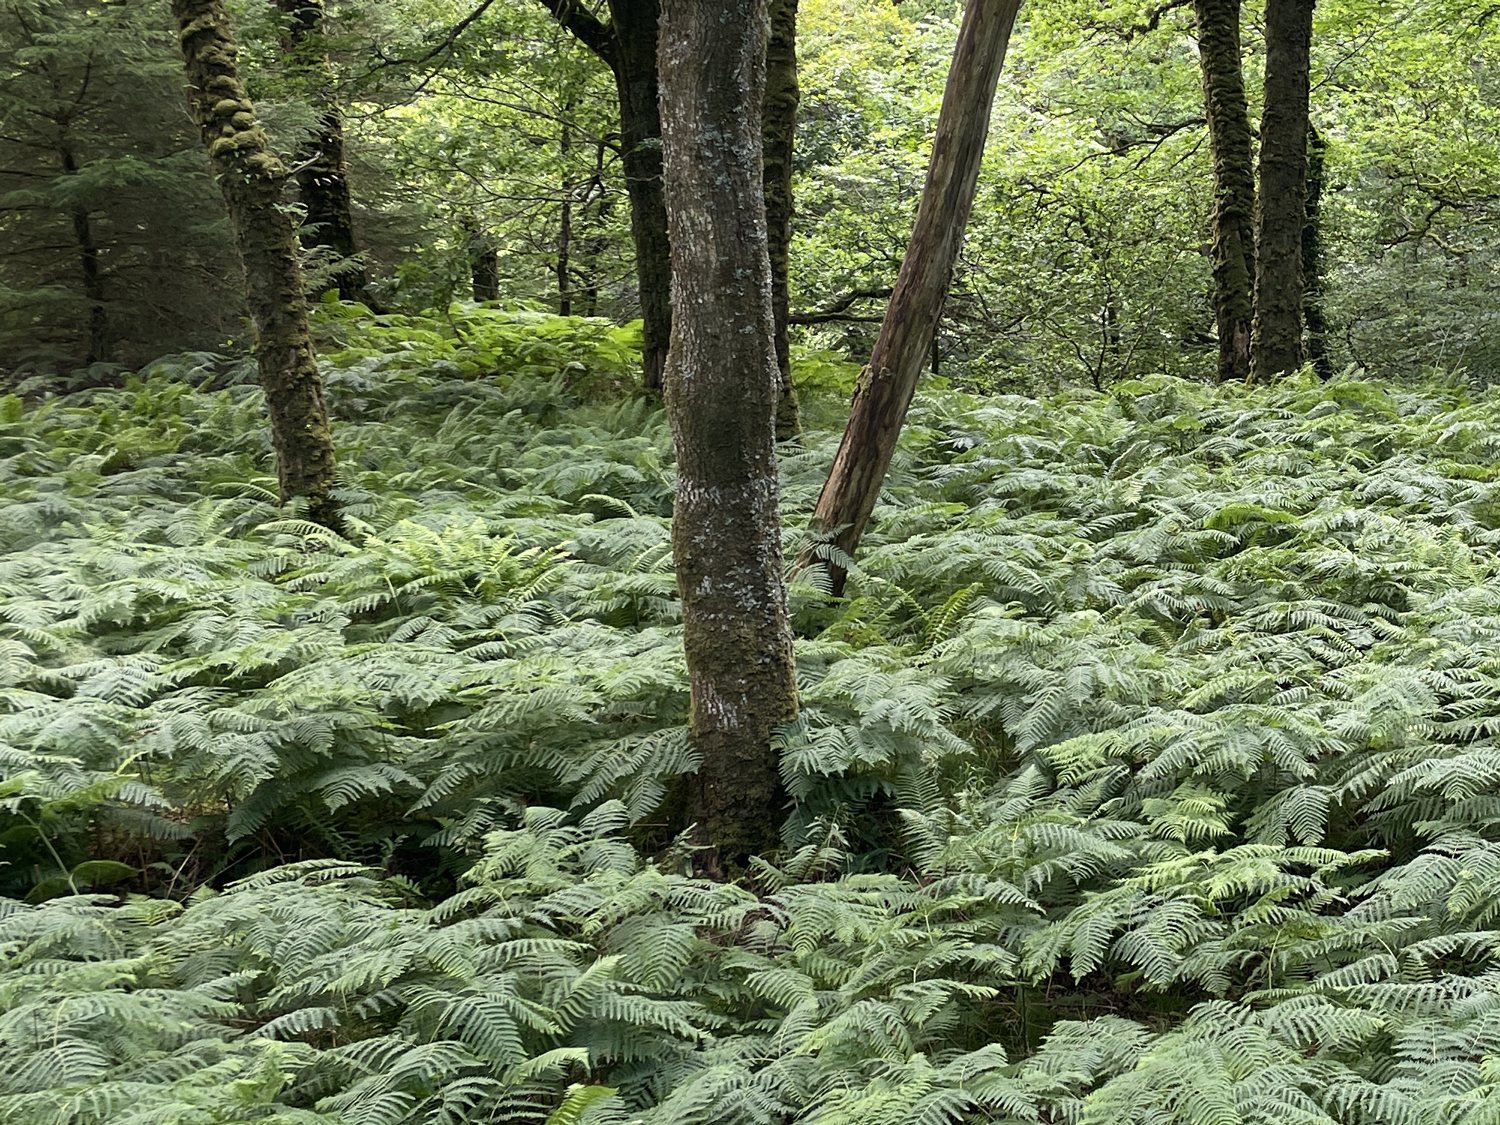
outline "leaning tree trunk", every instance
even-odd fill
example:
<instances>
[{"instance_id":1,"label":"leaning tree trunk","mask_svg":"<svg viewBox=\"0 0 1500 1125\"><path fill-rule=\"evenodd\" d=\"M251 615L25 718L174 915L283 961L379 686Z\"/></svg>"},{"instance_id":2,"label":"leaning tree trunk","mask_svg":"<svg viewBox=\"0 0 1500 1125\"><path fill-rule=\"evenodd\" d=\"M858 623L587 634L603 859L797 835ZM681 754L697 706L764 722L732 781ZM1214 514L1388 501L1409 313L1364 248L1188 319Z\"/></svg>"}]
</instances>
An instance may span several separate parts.
<instances>
[{"instance_id":1,"label":"leaning tree trunk","mask_svg":"<svg viewBox=\"0 0 1500 1125\"><path fill-rule=\"evenodd\" d=\"M994 96L1020 0L968 0L944 94L926 180L913 231L870 361L859 377L846 431L812 519L812 530L832 536L832 545L845 556L853 556L872 512L922 369L928 359L975 194ZM841 593L846 574L835 558L811 546L798 561L804 567L824 553L833 594Z\"/></svg>"},{"instance_id":2,"label":"leaning tree trunk","mask_svg":"<svg viewBox=\"0 0 1500 1125\"><path fill-rule=\"evenodd\" d=\"M1303 279L1302 243L1305 215L1310 86L1310 52L1314 0L1266 0L1266 68L1256 232L1257 261L1251 371L1251 381L1266 383L1285 373L1297 370L1303 363L1302 333Z\"/></svg>"},{"instance_id":3,"label":"leaning tree trunk","mask_svg":"<svg viewBox=\"0 0 1500 1125\"><path fill-rule=\"evenodd\" d=\"M770 0L770 29L766 63L767 77L762 119L764 190L775 324L775 346L780 376L780 388L776 417L777 440L787 440L796 436L800 429L798 405L790 360L789 331L789 264L792 229L792 160L800 93L796 47L797 0Z\"/></svg>"},{"instance_id":4,"label":"leaning tree trunk","mask_svg":"<svg viewBox=\"0 0 1500 1125\"><path fill-rule=\"evenodd\" d=\"M1214 175L1213 255L1214 301L1219 343L1218 380L1244 381L1249 376L1254 305L1255 260L1255 190L1251 127L1241 62L1241 0L1195 0L1202 77Z\"/></svg>"},{"instance_id":5,"label":"leaning tree trunk","mask_svg":"<svg viewBox=\"0 0 1500 1125\"><path fill-rule=\"evenodd\" d=\"M1327 326L1322 305L1322 200L1325 182L1326 140L1314 126L1310 125L1308 136L1309 149L1306 198L1306 215L1303 233L1302 251L1304 282L1304 314L1307 326L1307 358L1320 378L1327 381L1334 373L1327 342Z\"/></svg>"},{"instance_id":6,"label":"leaning tree trunk","mask_svg":"<svg viewBox=\"0 0 1500 1125\"><path fill-rule=\"evenodd\" d=\"M327 55L324 0L276 0L278 8L289 19L285 44L289 67L295 72L311 105L318 115L318 128L296 152L298 193L307 215L301 238L305 248L323 247L338 259L336 277L340 299L348 301L368 301L366 269L360 260L353 227L352 204L344 146L344 118L334 88L334 75Z\"/></svg>"},{"instance_id":7,"label":"leaning tree trunk","mask_svg":"<svg viewBox=\"0 0 1500 1125\"><path fill-rule=\"evenodd\" d=\"M719 875L776 846L783 794L771 732L796 715L797 699L782 564L773 417L779 388L762 183L759 114L765 80L766 0L664 0L660 56L667 209L672 250L674 314L664 393L678 461L672 537L691 690L691 733L702 762L689 795L700 839L713 848L706 868Z\"/></svg>"},{"instance_id":8,"label":"leaning tree trunk","mask_svg":"<svg viewBox=\"0 0 1500 1125\"><path fill-rule=\"evenodd\" d=\"M219 180L235 242L244 266L248 302L255 328L258 369L267 404L283 502L293 497L306 497L311 517L328 527L338 527L338 512L331 497L335 460L321 381L308 326L307 306L292 223L279 206L286 170L271 151L237 72L237 50L222 0L173 0L192 108Z\"/></svg>"}]
</instances>

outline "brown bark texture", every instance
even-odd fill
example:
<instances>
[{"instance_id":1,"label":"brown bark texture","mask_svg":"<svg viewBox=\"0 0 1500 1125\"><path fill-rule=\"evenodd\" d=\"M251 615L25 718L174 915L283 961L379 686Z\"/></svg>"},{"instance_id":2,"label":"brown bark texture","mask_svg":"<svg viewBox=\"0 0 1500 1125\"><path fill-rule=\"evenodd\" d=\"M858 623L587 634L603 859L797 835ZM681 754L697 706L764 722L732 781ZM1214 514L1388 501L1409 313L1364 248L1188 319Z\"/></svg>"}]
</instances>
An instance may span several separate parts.
<instances>
[{"instance_id":1,"label":"brown bark texture","mask_svg":"<svg viewBox=\"0 0 1500 1125\"><path fill-rule=\"evenodd\" d=\"M1326 381L1333 377L1334 371L1327 341L1327 325L1322 306L1322 269L1323 265L1321 212L1325 181L1326 153L1326 140L1316 128L1310 125L1308 136L1308 165L1306 197L1306 212L1302 246L1304 281L1304 315L1307 327L1307 358L1320 378Z\"/></svg>"},{"instance_id":2,"label":"brown bark texture","mask_svg":"<svg viewBox=\"0 0 1500 1125\"><path fill-rule=\"evenodd\" d=\"M343 112L335 94L335 79L327 53L324 0L276 0L279 9L288 19L285 45L289 67L298 77L303 92L318 114L318 129L296 152L298 194L307 214L300 238L306 248L323 247L339 260L336 276L340 300L370 302L366 292L367 272L358 255L352 215L352 200L345 157Z\"/></svg>"},{"instance_id":3,"label":"brown bark texture","mask_svg":"<svg viewBox=\"0 0 1500 1125\"><path fill-rule=\"evenodd\" d=\"M790 440L800 432L799 410L790 359L789 328L790 304L790 250L793 209L792 182L795 130L800 97L796 48L797 0L769 0L770 29L766 62L767 77L762 119L764 191L775 325L775 346L780 377L780 387L776 417L777 440Z\"/></svg>"},{"instance_id":4,"label":"brown bark texture","mask_svg":"<svg viewBox=\"0 0 1500 1125\"><path fill-rule=\"evenodd\" d=\"M1214 302L1219 344L1218 380L1244 381L1249 375L1254 303L1255 263L1255 188L1252 135L1242 64L1240 0L1195 0L1201 71L1214 174L1213 255Z\"/></svg>"},{"instance_id":5,"label":"brown bark texture","mask_svg":"<svg viewBox=\"0 0 1500 1125\"><path fill-rule=\"evenodd\" d=\"M1302 245L1305 216L1310 87L1310 54L1314 0L1267 0L1265 97L1262 121L1256 232L1257 262L1251 369L1251 380L1262 384L1300 368L1304 359L1302 343L1303 277Z\"/></svg>"},{"instance_id":6,"label":"brown bark texture","mask_svg":"<svg viewBox=\"0 0 1500 1125\"><path fill-rule=\"evenodd\" d=\"M994 97L1020 0L968 0L944 94L926 180L909 245L869 362L859 377L845 433L812 519L812 531L831 537L834 554L824 545L810 546L799 560L799 568L822 558L835 596L841 593L846 574L837 558L853 556L875 505L920 376L928 358L975 195Z\"/></svg>"},{"instance_id":7,"label":"brown bark texture","mask_svg":"<svg viewBox=\"0 0 1500 1125\"><path fill-rule=\"evenodd\" d=\"M673 267L673 334L666 370L665 399L678 461L672 537L691 690L691 733L702 764L690 784L690 804L701 842L711 847L703 867L719 874L777 846L784 799L771 733L796 715L797 700L781 548L774 418L779 382L773 339L774 324L762 187L759 109L763 95L767 28L765 0L664 0L660 44L666 194Z\"/></svg>"},{"instance_id":8,"label":"brown bark texture","mask_svg":"<svg viewBox=\"0 0 1500 1125\"><path fill-rule=\"evenodd\" d=\"M338 512L331 496L335 459L322 385L308 326L307 306L292 223L279 206L286 170L270 149L238 74L236 46L222 0L172 0L186 71L189 99L224 196L234 240L244 266L248 302L255 328L258 370L267 405L283 503L291 497L306 497L311 518L336 529Z\"/></svg>"},{"instance_id":9,"label":"brown bark texture","mask_svg":"<svg viewBox=\"0 0 1500 1125\"><path fill-rule=\"evenodd\" d=\"M671 262L662 177L662 141L657 69L660 0L609 0L610 21L604 24L577 0L538 0L555 18L609 67L615 80L619 104L622 163L631 211L631 226L643 327L642 386L653 391L661 389L671 330Z\"/></svg>"}]
</instances>

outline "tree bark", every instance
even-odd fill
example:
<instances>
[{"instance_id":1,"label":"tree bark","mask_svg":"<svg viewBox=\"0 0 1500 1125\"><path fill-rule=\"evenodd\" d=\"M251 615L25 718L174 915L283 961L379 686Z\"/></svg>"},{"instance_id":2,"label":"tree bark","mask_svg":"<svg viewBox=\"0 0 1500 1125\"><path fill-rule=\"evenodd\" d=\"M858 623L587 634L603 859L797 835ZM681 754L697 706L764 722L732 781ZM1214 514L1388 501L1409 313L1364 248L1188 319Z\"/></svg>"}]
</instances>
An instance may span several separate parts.
<instances>
[{"instance_id":1,"label":"tree bark","mask_svg":"<svg viewBox=\"0 0 1500 1125\"><path fill-rule=\"evenodd\" d=\"M108 310L106 305L100 249L94 235L91 215L86 207L79 205L71 210L70 216L79 255L79 265L85 298L89 302L87 363L108 362L111 357ZM73 175L79 171L74 151L64 142L58 149L58 157L64 174Z\"/></svg>"},{"instance_id":2,"label":"tree bark","mask_svg":"<svg viewBox=\"0 0 1500 1125\"><path fill-rule=\"evenodd\" d=\"M1214 173L1213 257L1214 299L1219 345L1218 380L1244 381L1249 375L1254 304L1255 262L1255 186L1251 128L1242 65L1240 0L1195 0L1202 79Z\"/></svg>"},{"instance_id":3,"label":"tree bark","mask_svg":"<svg viewBox=\"0 0 1500 1125\"><path fill-rule=\"evenodd\" d=\"M341 300L370 302L366 292L367 272L359 256L352 218L352 201L344 149L344 119L334 88L334 75L327 55L324 0L276 0L278 8L288 19L285 44L289 67L299 77L303 92L318 114L318 130L295 152L299 196L307 214L300 241L309 249L324 247L340 261L335 275Z\"/></svg>"},{"instance_id":4,"label":"tree bark","mask_svg":"<svg viewBox=\"0 0 1500 1125\"><path fill-rule=\"evenodd\" d=\"M558 286L558 309L560 317L572 316L571 276L571 254L574 187L565 170L563 179L557 256L555 274ZM560 153L565 167L571 151L571 128L565 120L560 132ZM564 111L571 114L573 107L570 103Z\"/></svg>"},{"instance_id":5,"label":"tree bark","mask_svg":"<svg viewBox=\"0 0 1500 1125\"><path fill-rule=\"evenodd\" d=\"M1323 263L1321 209L1325 178L1326 140L1315 126L1310 125L1308 135L1308 173L1306 197L1306 216L1303 231L1302 253L1304 281L1304 314L1307 326L1307 356L1319 377L1325 381L1333 377L1334 372L1327 344L1327 326L1322 306L1322 267Z\"/></svg>"},{"instance_id":6,"label":"tree bark","mask_svg":"<svg viewBox=\"0 0 1500 1125\"><path fill-rule=\"evenodd\" d=\"M1256 229L1257 262L1251 366L1251 381L1266 383L1285 373L1297 370L1303 363L1302 331L1303 279L1302 242L1305 217L1310 86L1310 53L1314 0L1266 0L1266 66Z\"/></svg>"},{"instance_id":7,"label":"tree bark","mask_svg":"<svg viewBox=\"0 0 1500 1125\"><path fill-rule=\"evenodd\" d=\"M236 47L222 0L172 0L185 65L190 103L221 187L236 246L244 266L248 301L256 333L258 372L267 403L282 500L306 497L311 518L334 529L339 525L337 508L331 496L335 459L322 385L308 326L307 306L292 223L279 206L286 170L271 151L238 74Z\"/></svg>"},{"instance_id":8,"label":"tree bark","mask_svg":"<svg viewBox=\"0 0 1500 1125\"><path fill-rule=\"evenodd\" d=\"M614 77L619 101L622 163L631 210L631 225L643 326L642 386L653 391L661 389L671 330L671 261L662 178L662 140L657 71L659 0L609 0L610 22L602 23L576 0L538 0L556 19L608 66Z\"/></svg>"},{"instance_id":9,"label":"tree bark","mask_svg":"<svg viewBox=\"0 0 1500 1125\"><path fill-rule=\"evenodd\" d=\"M762 120L764 192L775 325L775 344L780 380L775 430L779 441L789 440L800 432L799 410L790 361L789 332L789 265L792 230L792 161L800 93L796 47L797 0L769 0L770 29L766 63L767 78Z\"/></svg>"},{"instance_id":10,"label":"tree bark","mask_svg":"<svg viewBox=\"0 0 1500 1125\"><path fill-rule=\"evenodd\" d=\"M812 519L812 530L832 536L832 545L845 556L853 556L871 514L935 334L975 194L994 97L1020 0L968 0L944 94L926 180L913 231L871 358L859 377L846 431ZM799 560L799 567L809 565L822 554L833 594L841 594L846 572L826 551L810 546Z\"/></svg>"},{"instance_id":11,"label":"tree bark","mask_svg":"<svg viewBox=\"0 0 1500 1125\"><path fill-rule=\"evenodd\" d=\"M664 0L660 47L667 211L672 252L673 329L664 393L678 461L672 537L691 690L691 733L702 763L689 791L700 840L711 847L705 869L719 875L776 846L784 796L771 732L796 715L797 698L782 565L774 418L779 386L763 193L759 116L764 90L767 31L766 0Z\"/></svg>"}]
</instances>

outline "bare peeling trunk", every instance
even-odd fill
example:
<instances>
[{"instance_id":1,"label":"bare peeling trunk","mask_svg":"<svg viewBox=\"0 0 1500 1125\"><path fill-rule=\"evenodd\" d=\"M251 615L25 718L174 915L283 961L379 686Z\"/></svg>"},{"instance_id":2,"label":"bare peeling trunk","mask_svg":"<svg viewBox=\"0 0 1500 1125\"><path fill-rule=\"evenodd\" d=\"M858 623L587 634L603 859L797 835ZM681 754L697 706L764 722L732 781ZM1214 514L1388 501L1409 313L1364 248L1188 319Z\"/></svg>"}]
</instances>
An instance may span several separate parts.
<instances>
[{"instance_id":1,"label":"bare peeling trunk","mask_svg":"<svg viewBox=\"0 0 1500 1125\"><path fill-rule=\"evenodd\" d=\"M780 376L780 388L776 417L777 440L790 440L800 431L799 411L790 360L789 331L790 302L789 297L790 246L792 234L792 161L800 93L796 47L797 0L770 0L770 32L767 49L767 80L762 120L764 190L775 322L775 346Z\"/></svg>"},{"instance_id":2,"label":"bare peeling trunk","mask_svg":"<svg viewBox=\"0 0 1500 1125\"><path fill-rule=\"evenodd\" d=\"M673 335L666 369L665 398L678 460L673 539L691 692L691 733L702 762L689 794L700 840L714 848L705 867L718 875L776 847L784 797L771 732L796 715L797 701L781 554L774 420L779 384L762 180L759 112L765 84L766 0L665 0L661 28L662 121L673 276Z\"/></svg>"},{"instance_id":3,"label":"bare peeling trunk","mask_svg":"<svg viewBox=\"0 0 1500 1125\"><path fill-rule=\"evenodd\" d=\"M308 326L307 306L292 223L279 206L286 170L270 149L238 74L236 46L222 0L172 0L186 71L189 99L224 196L234 239L244 267L248 301L256 332L259 377L266 398L283 502L293 497L306 497L312 518L334 529L339 525L337 509L331 496L335 459L322 385Z\"/></svg>"},{"instance_id":4,"label":"bare peeling trunk","mask_svg":"<svg viewBox=\"0 0 1500 1125\"><path fill-rule=\"evenodd\" d=\"M834 547L852 557L872 513L921 373L929 355L975 195L994 97L1020 0L968 0L944 94L926 180L913 231L870 361L859 376L846 431L812 519L812 530L831 536ZM833 593L842 593L845 569L825 557ZM806 550L798 566L809 566L820 557L816 548Z\"/></svg>"},{"instance_id":5,"label":"bare peeling trunk","mask_svg":"<svg viewBox=\"0 0 1500 1125\"><path fill-rule=\"evenodd\" d=\"M1214 301L1219 343L1218 380L1244 381L1249 375L1254 304L1255 260L1255 191L1252 134L1242 66L1240 0L1195 0L1202 78L1214 173L1213 257Z\"/></svg>"},{"instance_id":6,"label":"bare peeling trunk","mask_svg":"<svg viewBox=\"0 0 1500 1125\"><path fill-rule=\"evenodd\" d=\"M324 0L276 0L278 8L289 20L285 44L289 68L298 73L310 101L319 115L319 128L296 153L298 193L307 214L301 241L307 248L324 247L341 261L336 277L341 300L369 302L366 270L360 259L353 225L352 202L345 155L343 114L334 91L334 75L327 55Z\"/></svg>"},{"instance_id":7,"label":"bare peeling trunk","mask_svg":"<svg viewBox=\"0 0 1500 1125\"><path fill-rule=\"evenodd\" d=\"M1262 123L1256 241L1257 261L1251 371L1253 382L1268 383L1280 375L1300 369L1304 359L1302 343L1303 279L1302 243L1305 218L1310 87L1310 53L1314 0L1267 0L1265 100Z\"/></svg>"}]
</instances>

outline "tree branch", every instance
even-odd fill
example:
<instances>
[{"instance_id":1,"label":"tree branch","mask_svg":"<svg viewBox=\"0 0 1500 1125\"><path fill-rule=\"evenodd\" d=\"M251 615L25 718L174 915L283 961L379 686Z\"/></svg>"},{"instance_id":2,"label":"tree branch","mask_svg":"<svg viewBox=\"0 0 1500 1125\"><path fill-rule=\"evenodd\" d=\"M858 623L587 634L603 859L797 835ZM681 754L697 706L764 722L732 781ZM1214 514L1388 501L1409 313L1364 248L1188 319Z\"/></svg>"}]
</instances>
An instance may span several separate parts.
<instances>
[{"instance_id":1,"label":"tree branch","mask_svg":"<svg viewBox=\"0 0 1500 1125\"><path fill-rule=\"evenodd\" d=\"M855 322L879 322L884 318L877 316L864 316L851 314L847 311L859 300L889 298L893 291L891 287L852 290L837 297L822 307L788 315L788 323L795 325L812 325L836 321Z\"/></svg>"},{"instance_id":2,"label":"tree branch","mask_svg":"<svg viewBox=\"0 0 1500 1125\"><path fill-rule=\"evenodd\" d=\"M616 36L614 27L601 21L577 0L538 0L552 15L557 22L566 29L586 47L613 69L616 65Z\"/></svg>"}]
</instances>

